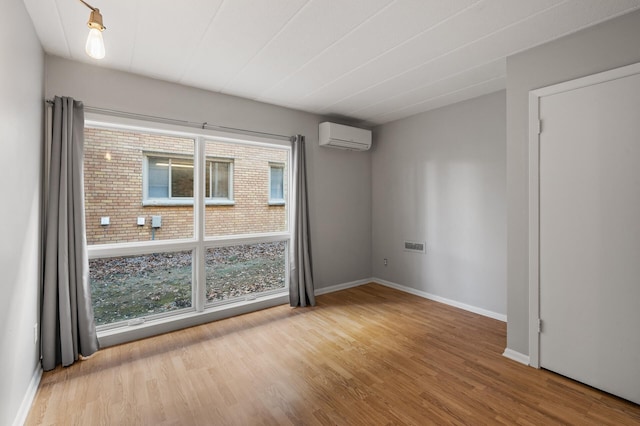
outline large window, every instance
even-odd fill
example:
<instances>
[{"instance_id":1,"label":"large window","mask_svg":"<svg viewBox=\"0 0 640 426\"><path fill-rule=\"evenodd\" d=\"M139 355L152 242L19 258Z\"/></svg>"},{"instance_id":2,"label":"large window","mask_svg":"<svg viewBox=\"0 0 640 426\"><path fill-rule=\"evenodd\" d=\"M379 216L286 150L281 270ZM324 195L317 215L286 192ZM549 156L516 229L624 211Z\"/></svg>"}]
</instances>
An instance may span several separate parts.
<instances>
[{"instance_id":1,"label":"large window","mask_svg":"<svg viewBox=\"0 0 640 426\"><path fill-rule=\"evenodd\" d=\"M171 321L189 315L206 314L211 310L227 309L227 304L250 303L254 300L286 293L289 232L288 192L289 146L261 141L218 138L207 135L136 131L87 121L85 132L85 213L93 305L99 334L108 330L112 333L142 324ZM270 205L273 200L280 201L280 205Z\"/></svg>"}]
</instances>

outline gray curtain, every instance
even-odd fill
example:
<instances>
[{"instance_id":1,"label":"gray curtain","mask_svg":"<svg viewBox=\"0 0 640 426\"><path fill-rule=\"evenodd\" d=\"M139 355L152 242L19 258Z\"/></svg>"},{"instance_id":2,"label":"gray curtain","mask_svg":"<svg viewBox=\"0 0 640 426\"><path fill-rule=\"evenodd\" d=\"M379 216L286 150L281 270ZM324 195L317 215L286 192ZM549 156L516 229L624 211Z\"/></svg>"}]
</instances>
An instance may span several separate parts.
<instances>
[{"instance_id":1,"label":"gray curtain","mask_svg":"<svg viewBox=\"0 0 640 426\"><path fill-rule=\"evenodd\" d=\"M298 135L292 138L293 176L293 204L295 209L291 255L290 286L290 303L291 307L300 306L315 306L315 299L312 272L311 252L310 247L307 191L304 136Z\"/></svg>"},{"instance_id":2,"label":"gray curtain","mask_svg":"<svg viewBox=\"0 0 640 426\"><path fill-rule=\"evenodd\" d=\"M99 350L92 308L89 283L84 211L83 168L84 128L83 103L67 97L55 97L53 104L53 112L47 202L45 209L46 220L44 266L41 320L42 364L44 370L50 370L61 364L66 367L78 360L79 355L88 356Z\"/></svg>"}]
</instances>

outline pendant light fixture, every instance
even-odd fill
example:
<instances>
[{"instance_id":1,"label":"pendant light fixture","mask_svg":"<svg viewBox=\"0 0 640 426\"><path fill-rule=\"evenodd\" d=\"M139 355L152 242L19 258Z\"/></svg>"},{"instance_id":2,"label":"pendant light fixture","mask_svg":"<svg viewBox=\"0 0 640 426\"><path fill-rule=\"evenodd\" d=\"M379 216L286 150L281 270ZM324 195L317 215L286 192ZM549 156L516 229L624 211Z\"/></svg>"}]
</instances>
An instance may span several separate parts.
<instances>
[{"instance_id":1,"label":"pendant light fixture","mask_svg":"<svg viewBox=\"0 0 640 426\"><path fill-rule=\"evenodd\" d=\"M92 10L87 24L90 29L85 48L86 53L91 57L97 59L102 59L105 55L105 51L104 42L102 37L102 33L106 28L103 24L103 18L98 8L95 8L82 0L78 0L90 9Z\"/></svg>"}]
</instances>

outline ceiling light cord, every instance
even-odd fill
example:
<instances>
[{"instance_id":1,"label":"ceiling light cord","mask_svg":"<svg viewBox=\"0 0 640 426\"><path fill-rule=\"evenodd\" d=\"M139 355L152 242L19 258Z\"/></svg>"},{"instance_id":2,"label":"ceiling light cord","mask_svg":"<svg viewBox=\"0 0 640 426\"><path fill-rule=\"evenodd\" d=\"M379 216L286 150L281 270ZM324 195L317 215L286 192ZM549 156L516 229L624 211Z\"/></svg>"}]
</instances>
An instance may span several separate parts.
<instances>
[{"instance_id":1,"label":"ceiling light cord","mask_svg":"<svg viewBox=\"0 0 640 426\"><path fill-rule=\"evenodd\" d=\"M97 10L95 9L97 8L95 8L89 4L82 0L78 0L86 6L93 11Z\"/></svg>"}]
</instances>

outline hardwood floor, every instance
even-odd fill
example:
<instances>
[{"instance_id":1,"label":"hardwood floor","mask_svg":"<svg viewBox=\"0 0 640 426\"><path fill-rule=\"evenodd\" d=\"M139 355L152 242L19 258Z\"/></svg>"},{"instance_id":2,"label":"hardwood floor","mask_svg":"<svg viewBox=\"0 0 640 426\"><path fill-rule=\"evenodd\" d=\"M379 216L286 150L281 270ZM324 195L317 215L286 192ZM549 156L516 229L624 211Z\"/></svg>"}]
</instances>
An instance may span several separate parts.
<instances>
[{"instance_id":1,"label":"hardwood floor","mask_svg":"<svg viewBox=\"0 0 640 426\"><path fill-rule=\"evenodd\" d=\"M604 425L640 424L639 406L543 370L537 370L504 358L506 327L504 323L374 284L363 286L318 297L318 306L304 310L281 306L99 351L94 357L71 366L45 373L26 424L95 425L104 424L201 425L307 424L311 425L462 424L505 424L544 425L549 424Z\"/></svg>"}]
</instances>

